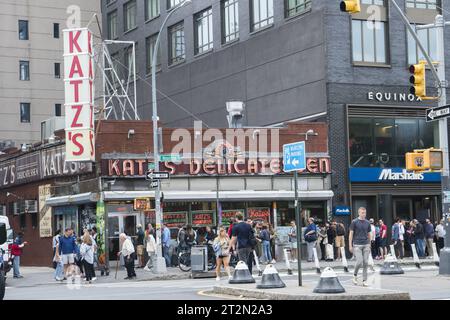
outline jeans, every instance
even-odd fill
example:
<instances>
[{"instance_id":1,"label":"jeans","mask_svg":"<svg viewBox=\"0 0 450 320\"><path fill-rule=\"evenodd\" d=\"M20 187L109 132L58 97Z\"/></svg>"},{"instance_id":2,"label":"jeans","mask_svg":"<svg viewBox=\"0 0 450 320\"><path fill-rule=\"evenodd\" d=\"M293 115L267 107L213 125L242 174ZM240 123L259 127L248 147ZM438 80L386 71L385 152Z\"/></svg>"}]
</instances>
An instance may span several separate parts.
<instances>
[{"instance_id":1,"label":"jeans","mask_svg":"<svg viewBox=\"0 0 450 320\"><path fill-rule=\"evenodd\" d=\"M314 254L313 250L316 246L316 241L312 241L314 242L307 242L307 249L308 257L308 261L314 261Z\"/></svg>"},{"instance_id":2,"label":"jeans","mask_svg":"<svg viewBox=\"0 0 450 320\"><path fill-rule=\"evenodd\" d=\"M353 248L353 252L356 259L356 262L354 271L354 275L357 276L358 272L362 265L363 269L363 281L367 281L368 275L367 276L368 264L369 254L371 253L371 249L370 244L366 244L368 245L354 245Z\"/></svg>"},{"instance_id":3,"label":"jeans","mask_svg":"<svg viewBox=\"0 0 450 320\"><path fill-rule=\"evenodd\" d=\"M56 268L54 274L55 281L56 280L62 280L64 277L64 267L61 261L60 262L56 262Z\"/></svg>"},{"instance_id":4,"label":"jeans","mask_svg":"<svg viewBox=\"0 0 450 320\"><path fill-rule=\"evenodd\" d=\"M15 256L13 262L13 276L16 277L21 276L20 271L20 256Z\"/></svg>"},{"instance_id":5,"label":"jeans","mask_svg":"<svg viewBox=\"0 0 450 320\"><path fill-rule=\"evenodd\" d=\"M154 252L148 252L148 258L149 258L147 263L146 266L146 267L150 269L154 267L155 260L156 256L156 253Z\"/></svg>"},{"instance_id":6,"label":"jeans","mask_svg":"<svg viewBox=\"0 0 450 320\"><path fill-rule=\"evenodd\" d=\"M242 261L246 263L250 272L251 273L252 273L253 261L253 252L252 248L242 248L237 250L238 254L239 261Z\"/></svg>"},{"instance_id":7,"label":"jeans","mask_svg":"<svg viewBox=\"0 0 450 320\"><path fill-rule=\"evenodd\" d=\"M271 260L272 262L272 257L270 247L270 241L264 240L263 240L262 244L264 256L265 260L270 263Z\"/></svg>"},{"instance_id":8,"label":"jeans","mask_svg":"<svg viewBox=\"0 0 450 320\"><path fill-rule=\"evenodd\" d=\"M169 254L169 247L167 247L163 245L162 251L163 249L163 255L166 262L166 267L170 267L171 265L171 260Z\"/></svg>"},{"instance_id":9,"label":"jeans","mask_svg":"<svg viewBox=\"0 0 450 320\"><path fill-rule=\"evenodd\" d=\"M419 257L424 257L425 255L425 240L423 239L416 239L416 245L417 253Z\"/></svg>"}]
</instances>

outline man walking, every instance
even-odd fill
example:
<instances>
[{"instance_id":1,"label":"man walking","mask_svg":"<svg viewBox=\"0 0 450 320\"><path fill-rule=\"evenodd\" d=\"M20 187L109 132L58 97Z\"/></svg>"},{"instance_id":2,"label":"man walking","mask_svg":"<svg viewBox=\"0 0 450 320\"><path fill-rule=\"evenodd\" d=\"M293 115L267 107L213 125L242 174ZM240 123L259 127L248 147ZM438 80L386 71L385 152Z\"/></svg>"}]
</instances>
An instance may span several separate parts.
<instances>
[{"instance_id":1,"label":"man walking","mask_svg":"<svg viewBox=\"0 0 450 320\"><path fill-rule=\"evenodd\" d=\"M370 222L366 218L366 210L363 206L358 209L358 218L354 219L351 224L349 230L349 251L354 254L356 258L356 262L354 271L353 282L356 286L358 283L357 278L359 269L363 266L363 286L368 287L367 281L368 275L367 276L368 263L369 255L371 251L370 245L371 235L371 229Z\"/></svg>"},{"instance_id":2,"label":"man walking","mask_svg":"<svg viewBox=\"0 0 450 320\"><path fill-rule=\"evenodd\" d=\"M170 232L169 228L165 225L163 225L161 240L162 244L162 250L163 256L166 262L166 267L171 267L171 260L169 255L170 241Z\"/></svg>"},{"instance_id":3,"label":"man walking","mask_svg":"<svg viewBox=\"0 0 450 320\"><path fill-rule=\"evenodd\" d=\"M119 259L120 255L121 254L122 254L127 272L127 276L124 280L130 280L136 277L136 274L134 268L134 254L135 252L133 244L130 238L124 233L120 234L119 238L122 243L122 249L117 255Z\"/></svg>"},{"instance_id":4,"label":"man walking","mask_svg":"<svg viewBox=\"0 0 450 320\"><path fill-rule=\"evenodd\" d=\"M445 222L443 218L438 225L437 225L435 230L437 239L437 247L438 255L440 254L440 250L444 248L444 239L446 235L445 224Z\"/></svg>"},{"instance_id":5,"label":"man walking","mask_svg":"<svg viewBox=\"0 0 450 320\"><path fill-rule=\"evenodd\" d=\"M256 245L256 239L251 225L243 221L243 215L240 211L236 215L236 221L233 226L232 233L232 237L230 245L234 252L236 249L236 244L239 260L245 262L248 266L250 273L252 273L253 259L253 255L252 253L253 249Z\"/></svg>"},{"instance_id":6,"label":"man walking","mask_svg":"<svg viewBox=\"0 0 450 320\"><path fill-rule=\"evenodd\" d=\"M341 254L341 248L345 247L345 228L343 224L344 223L338 222L336 225L336 231L335 246L337 250L337 261L339 261L342 259Z\"/></svg>"},{"instance_id":7,"label":"man walking","mask_svg":"<svg viewBox=\"0 0 450 320\"><path fill-rule=\"evenodd\" d=\"M67 274L67 270L69 266L75 264L75 254L77 251L77 246L75 237L73 235L73 231L70 227L65 229L64 235L59 237L59 242L57 245L56 250L57 262L61 254L62 263L64 266L64 276L68 275Z\"/></svg>"},{"instance_id":8,"label":"man walking","mask_svg":"<svg viewBox=\"0 0 450 320\"><path fill-rule=\"evenodd\" d=\"M433 242L435 233L434 231L434 227L430 220L431 219L426 219L426 222L424 228L426 243L427 250L428 254L428 258L431 259L433 258Z\"/></svg>"}]
</instances>

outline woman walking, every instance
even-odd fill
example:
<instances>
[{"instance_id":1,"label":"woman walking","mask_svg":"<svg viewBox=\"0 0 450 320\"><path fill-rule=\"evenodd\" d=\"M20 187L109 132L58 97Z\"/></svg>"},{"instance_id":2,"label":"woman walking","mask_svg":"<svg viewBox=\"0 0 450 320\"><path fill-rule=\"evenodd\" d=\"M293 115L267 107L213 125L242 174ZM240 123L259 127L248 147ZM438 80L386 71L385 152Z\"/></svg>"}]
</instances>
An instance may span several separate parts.
<instances>
[{"instance_id":1,"label":"woman walking","mask_svg":"<svg viewBox=\"0 0 450 320\"><path fill-rule=\"evenodd\" d=\"M91 236L90 236L89 232L85 232L83 236L82 241L83 241L80 247L80 250L81 260L83 264L83 267L85 275L85 280L90 283L91 283L93 278L94 278L94 250Z\"/></svg>"},{"instance_id":2,"label":"woman walking","mask_svg":"<svg viewBox=\"0 0 450 320\"><path fill-rule=\"evenodd\" d=\"M220 227L218 236L214 240L213 246L216 256L216 280L220 282L220 278L222 263L227 273L230 280L232 277L230 271L229 265L230 255L230 239L226 232L225 227Z\"/></svg>"}]
</instances>

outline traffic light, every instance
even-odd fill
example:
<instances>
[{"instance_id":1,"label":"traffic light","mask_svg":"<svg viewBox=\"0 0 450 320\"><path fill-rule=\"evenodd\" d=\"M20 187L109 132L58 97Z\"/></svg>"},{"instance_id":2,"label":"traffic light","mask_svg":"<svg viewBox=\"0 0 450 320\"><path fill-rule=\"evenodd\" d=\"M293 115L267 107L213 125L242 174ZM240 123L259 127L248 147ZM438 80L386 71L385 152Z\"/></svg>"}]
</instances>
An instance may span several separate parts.
<instances>
[{"instance_id":1,"label":"traffic light","mask_svg":"<svg viewBox=\"0 0 450 320\"><path fill-rule=\"evenodd\" d=\"M419 97L425 97L426 95L426 64L424 61L420 61L418 64L412 65L410 66L409 70L412 75L410 78L410 83L413 85L410 90L410 93L415 95Z\"/></svg>"},{"instance_id":2,"label":"traffic light","mask_svg":"<svg viewBox=\"0 0 450 320\"><path fill-rule=\"evenodd\" d=\"M442 150L432 148L424 151L423 157L424 161L424 167L425 167L430 170L441 170L443 167L443 154Z\"/></svg>"},{"instance_id":3,"label":"traffic light","mask_svg":"<svg viewBox=\"0 0 450 320\"><path fill-rule=\"evenodd\" d=\"M418 171L425 170L424 165L424 154L420 152L412 152L410 153L406 153L406 169L409 171Z\"/></svg>"},{"instance_id":4,"label":"traffic light","mask_svg":"<svg viewBox=\"0 0 450 320\"><path fill-rule=\"evenodd\" d=\"M340 10L343 12L354 13L358 13L361 11L360 0L348 0L346 1L341 1L340 6Z\"/></svg>"}]
</instances>

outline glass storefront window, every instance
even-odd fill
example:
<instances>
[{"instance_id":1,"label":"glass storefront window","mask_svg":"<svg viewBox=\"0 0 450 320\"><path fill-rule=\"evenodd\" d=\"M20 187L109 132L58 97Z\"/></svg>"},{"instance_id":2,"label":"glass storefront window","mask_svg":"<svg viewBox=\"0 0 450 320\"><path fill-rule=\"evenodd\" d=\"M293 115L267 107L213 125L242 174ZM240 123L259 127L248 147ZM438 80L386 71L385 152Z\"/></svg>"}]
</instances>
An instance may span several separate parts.
<instances>
[{"instance_id":1,"label":"glass storefront window","mask_svg":"<svg viewBox=\"0 0 450 320\"><path fill-rule=\"evenodd\" d=\"M405 154L416 149L423 149L433 147L439 147L437 125L433 123L426 123L425 120L416 118L363 118L355 117L349 119L349 139L350 167L405 167Z\"/></svg>"},{"instance_id":2,"label":"glass storefront window","mask_svg":"<svg viewBox=\"0 0 450 320\"><path fill-rule=\"evenodd\" d=\"M303 227L306 227L307 219L311 217L315 219L315 225L322 225L327 221L326 202L320 201L315 202L301 202L302 209L301 214ZM295 210L293 202L277 202L277 226L290 226L290 222L295 220Z\"/></svg>"}]
</instances>

